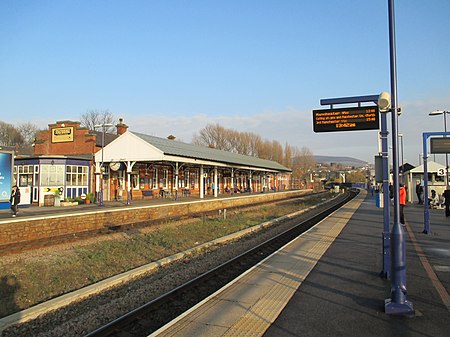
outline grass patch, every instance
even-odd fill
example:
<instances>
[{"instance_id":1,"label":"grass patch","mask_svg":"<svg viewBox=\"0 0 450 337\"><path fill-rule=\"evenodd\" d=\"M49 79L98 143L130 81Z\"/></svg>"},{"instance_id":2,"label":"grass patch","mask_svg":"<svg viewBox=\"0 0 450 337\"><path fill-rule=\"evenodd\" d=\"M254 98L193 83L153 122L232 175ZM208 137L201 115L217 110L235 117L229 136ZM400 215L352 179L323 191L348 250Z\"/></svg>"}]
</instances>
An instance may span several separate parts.
<instances>
[{"instance_id":1,"label":"grass patch","mask_svg":"<svg viewBox=\"0 0 450 337\"><path fill-rule=\"evenodd\" d=\"M109 277L188 249L192 247L261 223L308 207L324 200L324 195L303 200L297 200L269 205L264 205L243 210L227 211L227 219L223 219L223 214L195 219L188 219L184 221L175 221L156 227L144 229L131 233L122 232L114 234L112 239L104 239L88 244L76 244L64 249L55 247L29 253L25 253L4 257L0 262L0 318L71 291L75 290Z\"/></svg>"}]
</instances>

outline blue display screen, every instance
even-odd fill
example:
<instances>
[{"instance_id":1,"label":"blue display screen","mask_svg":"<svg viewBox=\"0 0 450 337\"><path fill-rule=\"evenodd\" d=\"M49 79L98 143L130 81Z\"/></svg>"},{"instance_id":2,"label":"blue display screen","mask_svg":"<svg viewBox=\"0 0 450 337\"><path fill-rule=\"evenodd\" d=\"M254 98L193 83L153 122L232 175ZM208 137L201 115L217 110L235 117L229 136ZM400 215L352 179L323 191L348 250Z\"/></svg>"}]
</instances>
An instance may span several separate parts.
<instances>
[{"instance_id":1,"label":"blue display screen","mask_svg":"<svg viewBox=\"0 0 450 337\"><path fill-rule=\"evenodd\" d=\"M0 201L8 201L10 193L12 187L11 182L12 184L12 175L13 153L4 153L0 152Z\"/></svg>"}]
</instances>

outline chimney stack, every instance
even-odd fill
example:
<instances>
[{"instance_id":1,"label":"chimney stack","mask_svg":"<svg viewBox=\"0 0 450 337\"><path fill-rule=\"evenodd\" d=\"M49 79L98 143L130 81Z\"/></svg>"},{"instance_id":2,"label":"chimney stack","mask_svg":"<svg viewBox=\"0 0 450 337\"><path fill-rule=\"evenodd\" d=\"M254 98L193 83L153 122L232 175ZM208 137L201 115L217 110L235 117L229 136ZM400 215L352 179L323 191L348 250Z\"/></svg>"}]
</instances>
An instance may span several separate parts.
<instances>
[{"instance_id":1,"label":"chimney stack","mask_svg":"<svg viewBox=\"0 0 450 337\"><path fill-rule=\"evenodd\" d=\"M127 125L123 123L123 118L119 118L119 122L116 126L117 130L117 135L121 135L127 131L128 127Z\"/></svg>"}]
</instances>

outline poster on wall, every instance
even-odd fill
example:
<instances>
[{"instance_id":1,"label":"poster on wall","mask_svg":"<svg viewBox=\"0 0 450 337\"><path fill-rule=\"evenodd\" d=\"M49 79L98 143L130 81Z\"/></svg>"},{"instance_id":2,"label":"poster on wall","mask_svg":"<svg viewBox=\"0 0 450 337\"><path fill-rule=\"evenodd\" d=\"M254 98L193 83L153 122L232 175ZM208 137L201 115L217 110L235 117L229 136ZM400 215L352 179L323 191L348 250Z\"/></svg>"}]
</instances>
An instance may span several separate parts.
<instances>
[{"instance_id":1,"label":"poster on wall","mask_svg":"<svg viewBox=\"0 0 450 337\"><path fill-rule=\"evenodd\" d=\"M0 151L0 202L4 203L9 201L9 197L12 186L12 178L13 156L13 152L8 152Z\"/></svg>"}]
</instances>

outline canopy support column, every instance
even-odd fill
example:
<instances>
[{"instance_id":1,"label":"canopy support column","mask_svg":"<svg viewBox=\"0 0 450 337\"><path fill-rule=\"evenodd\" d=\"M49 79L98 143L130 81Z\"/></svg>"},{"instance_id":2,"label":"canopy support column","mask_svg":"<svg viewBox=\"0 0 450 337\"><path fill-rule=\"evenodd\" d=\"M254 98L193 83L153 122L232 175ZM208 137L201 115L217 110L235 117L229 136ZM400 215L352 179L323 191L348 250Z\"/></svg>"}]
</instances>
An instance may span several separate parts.
<instances>
[{"instance_id":1,"label":"canopy support column","mask_svg":"<svg viewBox=\"0 0 450 337\"><path fill-rule=\"evenodd\" d=\"M200 189L200 199L203 199L204 197L204 172L203 165L201 165L200 168L199 179L200 179L199 183Z\"/></svg>"}]
</instances>

